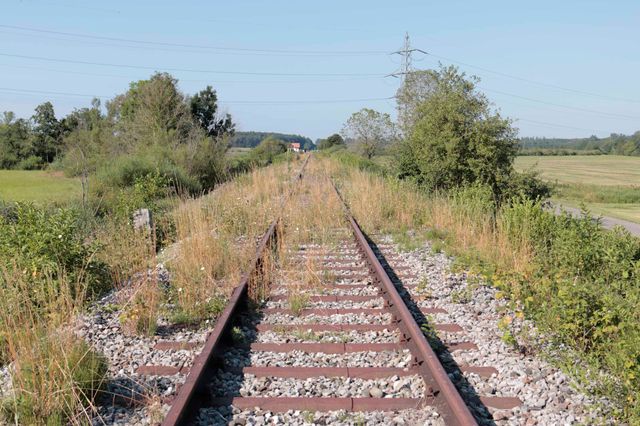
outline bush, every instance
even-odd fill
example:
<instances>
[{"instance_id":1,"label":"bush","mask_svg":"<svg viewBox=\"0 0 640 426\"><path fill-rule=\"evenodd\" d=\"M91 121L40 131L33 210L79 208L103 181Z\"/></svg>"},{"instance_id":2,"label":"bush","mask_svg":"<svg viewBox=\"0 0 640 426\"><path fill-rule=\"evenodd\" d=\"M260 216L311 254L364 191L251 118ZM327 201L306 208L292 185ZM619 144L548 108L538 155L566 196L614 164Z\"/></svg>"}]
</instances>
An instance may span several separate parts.
<instances>
[{"instance_id":1,"label":"bush","mask_svg":"<svg viewBox=\"0 0 640 426\"><path fill-rule=\"evenodd\" d=\"M539 204L521 199L501 210L499 232L504 234L516 245L527 245L533 253L532 276L514 277L512 271L502 271L505 281L515 283L502 289L510 293L512 298L521 300L526 311L537 320L538 324L559 342L574 348L584 354L584 360L612 375L616 382L613 390L601 384L599 390L610 397L615 396L628 418L640 419L640 404L636 397L640 384L640 323L636 314L640 309L640 241L621 228L611 231L603 230L597 220L592 220L585 210L585 219L577 219L567 214L557 216L543 210Z\"/></svg>"},{"instance_id":2,"label":"bush","mask_svg":"<svg viewBox=\"0 0 640 426\"><path fill-rule=\"evenodd\" d=\"M278 155L283 154L287 152L287 145L282 141L271 136L270 136L265 139L256 147L251 152L251 157L258 166L265 166L271 164Z\"/></svg>"},{"instance_id":3,"label":"bush","mask_svg":"<svg viewBox=\"0 0 640 426\"><path fill-rule=\"evenodd\" d=\"M99 171L96 177L96 183L93 188L96 196L100 198L114 189L120 189L133 186L137 180L149 176L158 175L163 178L165 187L176 192L185 192L193 194L200 192L202 188L199 182L194 178L188 175L186 171L178 166L165 161L159 161L151 157L141 156L124 156L116 159L111 163Z\"/></svg>"},{"instance_id":4,"label":"bush","mask_svg":"<svg viewBox=\"0 0 640 426\"><path fill-rule=\"evenodd\" d=\"M505 190L504 198L507 199L518 196L522 196L534 200L544 200L551 196L552 188L538 177L538 173L534 171L520 172L513 171L512 175Z\"/></svg>"},{"instance_id":5,"label":"bush","mask_svg":"<svg viewBox=\"0 0 640 426\"><path fill-rule=\"evenodd\" d=\"M23 170L38 170L44 168L44 163L39 156L32 155L22 160L16 164L15 168Z\"/></svg>"},{"instance_id":6,"label":"bush","mask_svg":"<svg viewBox=\"0 0 640 426\"><path fill-rule=\"evenodd\" d=\"M29 204L16 204L15 208L4 217L0 216L0 266L20 268L32 284L34 297L50 283L56 284L63 278L75 285L81 282L86 284L86 290L91 296L99 294L109 287L105 265L93 259L97 247L86 242L87 231L81 227L78 212L70 208L61 208L50 210Z\"/></svg>"},{"instance_id":7,"label":"bush","mask_svg":"<svg viewBox=\"0 0 640 426\"><path fill-rule=\"evenodd\" d=\"M353 167L361 171L365 171L380 175L387 175L389 170L369 159L367 159L360 155L346 149L345 145L335 145L324 150L317 155L326 156L330 156L346 166Z\"/></svg>"}]
</instances>

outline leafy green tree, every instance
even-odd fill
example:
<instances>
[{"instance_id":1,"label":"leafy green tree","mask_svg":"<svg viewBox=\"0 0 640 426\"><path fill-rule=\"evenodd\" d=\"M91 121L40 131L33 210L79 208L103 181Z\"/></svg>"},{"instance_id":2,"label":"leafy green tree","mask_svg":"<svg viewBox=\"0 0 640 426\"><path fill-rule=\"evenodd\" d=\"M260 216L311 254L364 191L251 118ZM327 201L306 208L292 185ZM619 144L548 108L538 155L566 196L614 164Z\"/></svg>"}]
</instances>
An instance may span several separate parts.
<instances>
[{"instance_id":1,"label":"leafy green tree","mask_svg":"<svg viewBox=\"0 0 640 426\"><path fill-rule=\"evenodd\" d=\"M369 159L380 152L384 147L388 146L394 142L397 136L396 128L388 113L382 113L368 108L364 108L352 115L345 124L342 131L345 140L364 156Z\"/></svg>"},{"instance_id":2,"label":"leafy green tree","mask_svg":"<svg viewBox=\"0 0 640 426\"><path fill-rule=\"evenodd\" d=\"M476 183L488 185L498 199L507 186L514 172L513 163L517 150L516 130L511 126L511 121L501 117L499 113L492 111L491 105L486 97L476 89L477 77L468 78L455 67L451 66L432 72L434 88L417 109L416 120L407 139L401 143L398 152L398 164L401 176L413 178L430 190L445 189Z\"/></svg>"},{"instance_id":3,"label":"leafy green tree","mask_svg":"<svg viewBox=\"0 0 640 426\"><path fill-rule=\"evenodd\" d=\"M26 159L32 155L32 145L31 147L32 137L30 124L27 120L21 119L16 120L14 112L4 112L0 122L0 168L7 169L17 167L22 160Z\"/></svg>"},{"instance_id":4,"label":"leafy green tree","mask_svg":"<svg viewBox=\"0 0 640 426\"><path fill-rule=\"evenodd\" d=\"M56 118L53 105L48 101L36 107L32 120L34 124L33 131L33 153L46 163L51 163L62 148L63 128L61 124Z\"/></svg>"},{"instance_id":5,"label":"leafy green tree","mask_svg":"<svg viewBox=\"0 0 640 426\"><path fill-rule=\"evenodd\" d=\"M120 95L108 104L109 112L109 118L116 123L121 135L120 141L129 147L151 146L156 144L173 148L193 140L199 140L199 135L192 133L197 127L193 121L185 97L179 90L177 86L177 80L167 73L156 73L149 79L132 83L127 93Z\"/></svg>"},{"instance_id":6,"label":"leafy green tree","mask_svg":"<svg viewBox=\"0 0 640 426\"><path fill-rule=\"evenodd\" d=\"M408 137L416 122L419 116L418 107L431 96L437 86L437 71L431 70L417 70L406 75L403 82L396 95L399 127L404 137Z\"/></svg>"},{"instance_id":7,"label":"leafy green tree","mask_svg":"<svg viewBox=\"0 0 640 426\"><path fill-rule=\"evenodd\" d=\"M332 148L330 147L341 145L345 145L345 142L343 138L338 134L333 134L327 138L323 139L318 142L318 149L322 150L325 149Z\"/></svg>"},{"instance_id":8,"label":"leafy green tree","mask_svg":"<svg viewBox=\"0 0 640 426\"><path fill-rule=\"evenodd\" d=\"M221 117L218 113L217 94L210 85L205 88L190 99L190 107L191 113L195 121L204 129L208 136L215 138L225 135L233 136L235 129L235 125L232 120L230 114L225 114Z\"/></svg>"},{"instance_id":9,"label":"leafy green tree","mask_svg":"<svg viewBox=\"0 0 640 426\"><path fill-rule=\"evenodd\" d=\"M262 165L266 165L272 163L275 157L280 154L287 152L287 144L281 140L270 136L263 140L257 147L252 150L252 156L258 163Z\"/></svg>"}]
</instances>

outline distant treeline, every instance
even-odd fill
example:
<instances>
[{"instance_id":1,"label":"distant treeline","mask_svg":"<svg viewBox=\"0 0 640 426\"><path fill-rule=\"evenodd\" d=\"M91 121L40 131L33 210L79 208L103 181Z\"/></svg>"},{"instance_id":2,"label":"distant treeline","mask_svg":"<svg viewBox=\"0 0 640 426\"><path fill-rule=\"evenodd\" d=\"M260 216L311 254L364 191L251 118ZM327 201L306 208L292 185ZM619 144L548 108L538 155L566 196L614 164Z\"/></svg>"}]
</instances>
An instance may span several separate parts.
<instances>
[{"instance_id":1,"label":"distant treeline","mask_svg":"<svg viewBox=\"0 0 640 426\"><path fill-rule=\"evenodd\" d=\"M315 145L310 138L299 135L291 134L286 134L270 132L259 132L250 131L246 132L236 132L231 141L231 146L236 147L254 148L260 144L265 139L270 136L287 143L300 142L302 149L311 150L315 149Z\"/></svg>"},{"instance_id":2,"label":"distant treeline","mask_svg":"<svg viewBox=\"0 0 640 426\"><path fill-rule=\"evenodd\" d=\"M567 139L555 138L524 137L520 138L521 155L550 155L603 154L633 156L640 156L640 130L631 135L613 134L605 138L600 138L593 136L586 138Z\"/></svg>"}]
</instances>

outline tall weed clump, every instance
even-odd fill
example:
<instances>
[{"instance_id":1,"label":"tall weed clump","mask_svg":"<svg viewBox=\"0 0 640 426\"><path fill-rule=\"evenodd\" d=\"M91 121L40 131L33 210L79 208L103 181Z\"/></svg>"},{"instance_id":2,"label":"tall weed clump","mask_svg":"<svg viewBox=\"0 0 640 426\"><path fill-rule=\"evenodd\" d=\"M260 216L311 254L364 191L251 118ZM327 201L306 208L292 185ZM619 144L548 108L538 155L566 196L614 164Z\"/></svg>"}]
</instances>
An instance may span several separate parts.
<instances>
[{"instance_id":1,"label":"tall weed clump","mask_svg":"<svg viewBox=\"0 0 640 426\"><path fill-rule=\"evenodd\" d=\"M0 329L2 337L3 359L9 367L11 382L10 390L3 396L1 411L6 420L18 424L81 424L89 421L93 407L93 401L102 386L107 369L106 364L102 357L91 350L83 340L75 335L70 324L83 305L85 297L86 284L80 281L73 281L61 271L53 282L51 277L43 279L44 286L37 292L33 292L33 283L29 275L15 265L0 267Z\"/></svg>"},{"instance_id":2,"label":"tall weed clump","mask_svg":"<svg viewBox=\"0 0 640 426\"><path fill-rule=\"evenodd\" d=\"M281 214L280 207L294 171L298 170L299 164L281 163L266 168L254 170L220 186L213 192L201 198L182 200L172 213L176 236L175 256L166 263L172 274L170 296L177 306L173 320L177 322L192 323L215 317L222 311L232 290L238 283L242 274L247 268L250 260L255 253L257 242L272 221Z\"/></svg>"}]
</instances>

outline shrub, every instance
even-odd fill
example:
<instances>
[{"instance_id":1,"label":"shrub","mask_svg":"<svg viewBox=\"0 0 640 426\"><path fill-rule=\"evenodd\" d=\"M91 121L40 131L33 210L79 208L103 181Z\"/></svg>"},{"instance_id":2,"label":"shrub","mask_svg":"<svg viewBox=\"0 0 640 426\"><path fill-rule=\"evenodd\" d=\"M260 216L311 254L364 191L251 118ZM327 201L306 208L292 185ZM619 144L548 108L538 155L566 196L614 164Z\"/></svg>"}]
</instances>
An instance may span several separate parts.
<instances>
[{"instance_id":1,"label":"shrub","mask_svg":"<svg viewBox=\"0 0 640 426\"><path fill-rule=\"evenodd\" d=\"M165 160L156 159L150 156L138 156L132 157L124 156L116 159L97 173L94 183L91 187L94 199L103 201L107 210L116 203L120 190L125 190L153 178L163 191L155 194L158 198L171 192L176 193L185 193L194 194L200 192L202 188L198 180L190 175L182 168Z\"/></svg>"},{"instance_id":2,"label":"shrub","mask_svg":"<svg viewBox=\"0 0 640 426\"><path fill-rule=\"evenodd\" d=\"M28 204L17 204L7 218L0 217L0 266L8 267L13 266L21 269L28 278L32 285L34 297L37 297L38 291L45 291L49 283L57 287L62 278L76 285L81 282L90 296L97 295L109 287L106 265L96 260L94 256L97 247L86 242L86 232L81 226L78 212L70 208L47 209Z\"/></svg>"},{"instance_id":3,"label":"shrub","mask_svg":"<svg viewBox=\"0 0 640 426\"><path fill-rule=\"evenodd\" d=\"M44 163L42 159L38 156L33 155L23 159L16 164L15 168L23 170L36 170L44 168Z\"/></svg>"},{"instance_id":4,"label":"shrub","mask_svg":"<svg viewBox=\"0 0 640 426\"><path fill-rule=\"evenodd\" d=\"M276 156L287 152L287 145L283 141L271 136L269 136L263 140L260 144L251 151L251 156L254 162L259 165L264 166L271 164Z\"/></svg>"}]
</instances>

